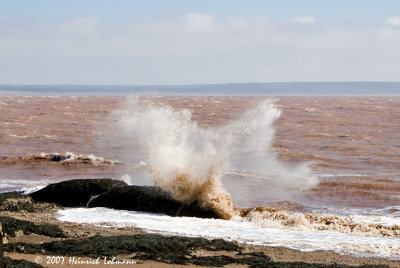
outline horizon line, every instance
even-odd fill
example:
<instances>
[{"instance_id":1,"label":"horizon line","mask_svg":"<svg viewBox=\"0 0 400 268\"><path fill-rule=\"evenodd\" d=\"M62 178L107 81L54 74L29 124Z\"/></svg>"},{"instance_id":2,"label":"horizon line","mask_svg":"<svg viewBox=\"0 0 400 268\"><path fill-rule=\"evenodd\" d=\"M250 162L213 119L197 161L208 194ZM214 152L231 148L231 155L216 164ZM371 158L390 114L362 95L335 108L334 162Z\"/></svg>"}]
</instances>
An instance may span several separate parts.
<instances>
[{"instance_id":1,"label":"horizon line","mask_svg":"<svg viewBox=\"0 0 400 268\"><path fill-rule=\"evenodd\" d=\"M198 86L221 85L234 85L257 84L291 84L298 83L296 84L305 83L318 83L322 84L322 83L326 84L343 83L400 83L400 81L380 80L374 80L370 81L366 80L353 80L349 81L285 81L263 82L236 82L214 83L199 83L177 84L111 84L105 83L107 84L96 83L90 84L70 83L72 84L66 83L37 83L31 84L25 83L21 84L7 83L0 83L0 86L141 86L145 87L150 86Z\"/></svg>"}]
</instances>

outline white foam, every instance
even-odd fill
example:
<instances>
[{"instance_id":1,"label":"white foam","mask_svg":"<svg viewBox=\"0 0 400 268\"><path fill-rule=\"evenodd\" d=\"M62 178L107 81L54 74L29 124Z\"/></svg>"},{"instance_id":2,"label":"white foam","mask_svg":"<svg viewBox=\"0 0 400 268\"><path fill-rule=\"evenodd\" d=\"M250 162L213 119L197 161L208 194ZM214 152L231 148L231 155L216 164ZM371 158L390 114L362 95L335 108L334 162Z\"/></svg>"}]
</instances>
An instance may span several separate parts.
<instances>
[{"instance_id":1,"label":"white foam","mask_svg":"<svg viewBox=\"0 0 400 268\"><path fill-rule=\"evenodd\" d=\"M350 217L352 218L354 222L361 223L379 225L389 227L400 226L400 217L384 216L372 216L358 215L354 215Z\"/></svg>"},{"instance_id":2,"label":"white foam","mask_svg":"<svg viewBox=\"0 0 400 268\"><path fill-rule=\"evenodd\" d=\"M282 246L304 251L323 250L329 250L344 254L353 254L359 256L363 256L380 257L400 260L400 237L389 237L367 236L328 231L294 230L290 229L263 228L249 222L245 222L233 220L228 221L224 220L192 218L190 217L176 217L138 212L128 211L120 211L104 208L73 208L59 211L59 220L72 222L92 224L99 226L108 226L119 227L132 226L140 228L148 232L171 235L178 235L194 237L202 237L212 239L218 238L246 243L250 244L272 246Z\"/></svg>"},{"instance_id":3,"label":"white foam","mask_svg":"<svg viewBox=\"0 0 400 268\"><path fill-rule=\"evenodd\" d=\"M46 187L47 183L46 185L38 185L30 187L24 187L21 189L23 193L27 195L40 190Z\"/></svg>"},{"instance_id":4,"label":"white foam","mask_svg":"<svg viewBox=\"0 0 400 268\"><path fill-rule=\"evenodd\" d=\"M105 164L124 164L116 160L112 160L106 159L103 157L99 157L92 154L85 155L81 154L76 154L72 152L67 152L64 154L55 153L51 154L45 153L43 152L38 155L34 155L33 157L24 157L27 159L34 158L34 159L38 158L44 160L51 160L55 157L59 157L60 158L59 162L64 163L84 163L88 162L94 165Z\"/></svg>"},{"instance_id":5,"label":"white foam","mask_svg":"<svg viewBox=\"0 0 400 268\"><path fill-rule=\"evenodd\" d=\"M0 178L0 189L6 189L6 191L12 190L17 191L21 191L26 194L39 190L44 187L50 183L54 182L55 181L41 180L28 180L20 179L16 180L14 179L10 179Z\"/></svg>"},{"instance_id":6,"label":"white foam","mask_svg":"<svg viewBox=\"0 0 400 268\"><path fill-rule=\"evenodd\" d=\"M17 138L21 138L24 139L32 137L32 136L21 135L13 134L9 134L9 136Z\"/></svg>"},{"instance_id":7,"label":"white foam","mask_svg":"<svg viewBox=\"0 0 400 268\"><path fill-rule=\"evenodd\" d=\"M134 183L134 181L132 177L128 174L125 174L123 175L118 179L128 184L129 185L133 185Z\"/></svg>"}]
</instances>

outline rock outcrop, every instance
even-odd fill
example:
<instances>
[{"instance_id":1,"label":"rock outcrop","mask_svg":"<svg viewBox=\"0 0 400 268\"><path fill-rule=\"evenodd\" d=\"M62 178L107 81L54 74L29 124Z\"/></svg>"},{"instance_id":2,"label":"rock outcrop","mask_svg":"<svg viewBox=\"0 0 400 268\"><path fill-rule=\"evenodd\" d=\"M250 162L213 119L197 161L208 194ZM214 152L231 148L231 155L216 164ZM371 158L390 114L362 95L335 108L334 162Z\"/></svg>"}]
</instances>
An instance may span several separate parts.
<instances>
[{"instance_id":1,"label":"rock outcrop","mask_svg":"<svg viewBox=\"0 0 400 268\"><path fill-rule=\"evenodd\" d=\"M129 186L123 181L108 179L77 179L48 185L48 186L36 192L29 194L34 201L39 202L53 203L65 207L104 207L116 209L130 210L147 212L162 213L172 216L188 216L204 218L220 218L216 212L211 208L202 207L197 201L190 204L185 204L175 199L167 192L158 187L150 186Z\"/></svg>"},{"instance_id":2,"label":"rock outcrop","mask_svg":"<svg viewBox=\"0 0 400 268\"><path fill-rule=\"evenodd\" d=\"M33 201L30 197L17 192L7 192L9 193L4 193L0 194L0 211L19 211L24 210L28 212L34 212L37 210Z\"/></svg>"},{"instance_id":3,"label":"rock outcrop","mask_svg":"<svg viewBox=\"0 0 400 268\"><path fill-rule=\"evenodd\" d=\"M20 235L26 235L34 233L40 235L42 235L57 238L64 238L65 236L62 230L58 227L54 225L38 225L33 223L29 221L19 220L12 217L4 216L0 216L0 220L2 232L2 237L14 237Z\"/></svg>"},{"instance_id":4,"label":"rock outcrop","mask_svg":"<svg viewBox=\"0 0 400 268\"><path fill-rule=\"evenodd\" d=\"M51 184L40 190L36 192L30 194L33 200L37 202L41 202L54 203L66 207L85 207L89 201L93 196L99 195L109 191L121 187L128 185L124 182L119 180L107 179L78 179L76 180L72 180Z\"/></svg>"},{"instance_id":5,"label":"rock outcrop","mask_svg":"<svg viewBox=\"0 0 400 268\"><path fill-rule=\"evenodd\" d=\"M215 211L209 208L205 208L201 206L196 202L189 205L186 205L176 200L167 192L158 187L150 186L127 186L114 189L108 192L94 198L88 203L88 207L104 207L116 209L130 210L139 211L159 213L164 213L171 216L188 216L204 218L219 218Z\"/></svg>"}]
</instances>

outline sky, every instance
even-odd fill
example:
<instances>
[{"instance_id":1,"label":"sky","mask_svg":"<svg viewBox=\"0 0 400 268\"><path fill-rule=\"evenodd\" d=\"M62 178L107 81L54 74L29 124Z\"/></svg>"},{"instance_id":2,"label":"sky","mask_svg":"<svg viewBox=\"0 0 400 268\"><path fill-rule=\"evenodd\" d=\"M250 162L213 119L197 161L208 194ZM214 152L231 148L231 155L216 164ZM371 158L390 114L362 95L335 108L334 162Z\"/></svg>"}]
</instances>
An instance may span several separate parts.
<instances>
[{"instance_id":1,"label":"sky","mask_svg":"<svg viewBox=\"0 0 400 268\"><path fill-rule=\"evenodd\" d=\"M0 84L130 84L134 85L244 83L252 82L355 81L400 81L400 0L282 0L278 1L260 0L149 0L145 1L127 0L0 0Z\"/></svg>"}]
</instances>

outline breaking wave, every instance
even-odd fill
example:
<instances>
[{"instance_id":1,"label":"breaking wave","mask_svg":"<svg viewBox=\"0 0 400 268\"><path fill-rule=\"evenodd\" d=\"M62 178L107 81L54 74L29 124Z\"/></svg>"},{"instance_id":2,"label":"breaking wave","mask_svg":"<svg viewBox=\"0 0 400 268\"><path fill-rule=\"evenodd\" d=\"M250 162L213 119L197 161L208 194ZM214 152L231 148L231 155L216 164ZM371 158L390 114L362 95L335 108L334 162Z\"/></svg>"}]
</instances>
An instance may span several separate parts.
<instances>
[{"instance_id":1,"label":"breaking wave","mask_svg":"<svg viewBox=\"0 0 400 268\"><path fill-rule=\"evenodd\" d=\"M280 210L261 206L247 209L237 209L239 216L236 220L250 222L264 228L292 229L312 231L334 231L342 233L346 233L359 234L371 236L400 236L400 228L399 221L393 221L394 218L381 216L362 216L358 215L348 216L342 216L326 214L292 212L285 210Z\"/></svg>"},{"instance_id":2,"label":"breaking wave","mask_svg":"<svg viewBox=\"0 0 400 268\"><path fill-rule=\"evenodd\" d=\"M230 194L224 188L221 182L221 176L230 172L236 172L246 173L258 183L268 184L277 191L300 191L312 188L317 184L317 178L311 174L307 164L292 166L279 161L277 152L272 145L275 133L273 124L279 117L281 113L271 101L265 101L260 103L229 124L216 127L201 128L192 118L191 110L176 110L163 104L155 104L148 100L133 98L127 104L112 120L118 122L117 140L124 141L120 148L128 151L119 155L139 155L147 164L147 171L152 179L154 184L170 192L173 197L184 203L189 204L197 200L203 205L214 208L221 218L228 219L235 215ZM251 193L242 192L241 195L251 195Z\"/></svg>"},{"instance_id":3,"label":"breaking wave","mask_svg":"<svg viewBox=\"0 0 400 268\"><path fill-rule=\"evenodd\" d=\"M110 165L115 164L122 164L121 162L107 159L103 157L99 157L92 154L85 155L81 154L77 154L70 152L66 152L65 154L53 153L52 154L42 153L35 155L25 155L13 157L7 156L1 156L0 158L4 163L11 164L17 164L21 162L28 162L43 161L58 162L65 165L76 164L82 164L101 165L106 164Z\"/></svg>"}]
</instances>

